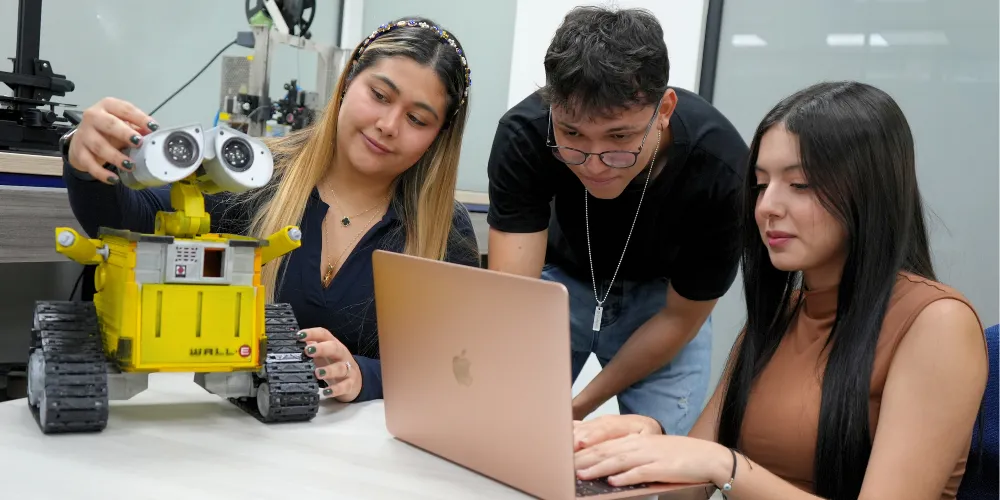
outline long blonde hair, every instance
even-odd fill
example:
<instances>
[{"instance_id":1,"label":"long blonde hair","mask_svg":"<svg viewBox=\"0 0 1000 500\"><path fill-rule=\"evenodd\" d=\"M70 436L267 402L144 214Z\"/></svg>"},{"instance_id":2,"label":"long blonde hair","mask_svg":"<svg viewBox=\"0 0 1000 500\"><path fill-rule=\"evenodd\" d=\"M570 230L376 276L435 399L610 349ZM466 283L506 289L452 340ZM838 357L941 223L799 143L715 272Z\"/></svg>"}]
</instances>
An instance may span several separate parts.
<instances>
[{"instance_id":1,"label":"long blonde hair","mask_svg":"<svg viewBox=\"0 0 1000 500\"><path fill-rule=\"evenodd\" d=\"M343 97L350 83L361 71L384 57L403 56L435 69L448 95L447 121L425 154L411 167L398 176L392 187L392 204L403 221L406 234L404 253L438 260L443 259L452 240L456 182L463 135L468 113L468 76L464 50L452 34L433 28L435 23L427 19L416 18L404 26L395 21L383 27L356 47L340 76L337 87L320 120L310 127L268 142L275 159L275 171L272 183L249 196L259 208L251 221L249 233L262 239L288 225L300 225L310 193L333 162L336 149L337 126ZM268 301L274 301L283 257L271 262L262 270L261 282L266 288Z\"/></svg>"}]
</instances>

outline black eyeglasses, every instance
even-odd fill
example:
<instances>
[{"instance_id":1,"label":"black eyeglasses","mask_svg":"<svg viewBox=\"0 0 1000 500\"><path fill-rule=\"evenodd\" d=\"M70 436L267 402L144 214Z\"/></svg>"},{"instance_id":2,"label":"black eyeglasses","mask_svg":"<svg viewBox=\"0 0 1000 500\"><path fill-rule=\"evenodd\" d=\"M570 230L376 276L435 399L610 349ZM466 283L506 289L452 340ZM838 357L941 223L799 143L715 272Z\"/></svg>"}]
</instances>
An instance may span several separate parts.
<instances>
[{"instance_id":1,"label":"black eyeglasses","mask_svg":"<svg viewBox=\"0 0 1000 500\"><path fill-rule=\"evenodd\" d=\"M638 151L612 150L599 153L586 152L570 147L557 145L554 141L554 129L552 125L552 113L550 108L549 113L546 145L551 148L555 157L566 164L573 165L580 165L586 162L591 155L597 155L605 165L612 168L628 168L634 166L643 147L655 118L658 114L659 107L657 107L648 123Z\"/></svg>"}]
</instances>

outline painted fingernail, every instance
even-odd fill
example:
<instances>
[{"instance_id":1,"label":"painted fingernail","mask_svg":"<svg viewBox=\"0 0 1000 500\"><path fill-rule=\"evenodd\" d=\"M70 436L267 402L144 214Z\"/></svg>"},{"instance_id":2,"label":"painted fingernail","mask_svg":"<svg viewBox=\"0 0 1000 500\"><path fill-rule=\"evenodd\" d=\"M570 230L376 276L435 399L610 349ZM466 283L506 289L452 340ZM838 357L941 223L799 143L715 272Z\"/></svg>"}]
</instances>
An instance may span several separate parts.
<instances>
[{"instance_id":1,"label":"painted fingernail","mask_svg":"<svg viewBox=\"0 0 1000 500\"><path fill-rule=\"evenodd\" d=\"M156 131L159 127L159 126L156 122L152 121L150 121L147 125L148 128L152 131Z\"/></svg>"},{"instance_id":2,"label":"painted fingernail","mask_svg":"<svg viewBox=\"0 0 1000 500\"><path fill-rule=\"evenodd\" d=\"M305 339L307 334L303 331L299 331L296 335L297 338L301 340L301 339Z\"/></svg>"},{"instance_id":3,"label":"painted fingernail","mask_svg":"<svg viewBox=\"0 0 1000 500\"><path fill-rule=\"evenodd\" d=\"M140 137L141 136L135 135L131 137L130 140L134 145L138 145L140 141Z\"/></svg>"},{"instance_id":4,"label":"painted fingernail","mask_svg":"<svg viewBox=\"0 0 1000 500\"><path fill-rule=\"evenodd\" d=\"M326 370L324 369L319 369L318 372L319 376L322 377L326 376Z\"/></svg>"},{"instance_id":5,"label":"painted fingernail","mask_svg":"<svg viewBox=\"0 0 1000 500\"><path fill-rule=\"evenodd\" d=\"M117 176L111 175L113 176L109 176L108 180L107 180L109 184L114 185L118 183L119 182L119 178Z\"/></svg>"},{"instance_id":6,"label":"painted fingernail","mask_svg":"<svg viewBox=\"0 0 1000 500\"><path fill-rule=\"evenodd\" d=\"M129 160L124 160L122 163L122 167L127 170L131 171L134 167L135 166L133 162Z\"/></svg>"},{"instance_id":7,"label":"painted fingernail","mask_svg":"<svg viewBox=\"0 0 1000 500\"><path fill-rule=\"evenodd\" d=\"M315 354L316 352L316 347L314 346L309 346L308 348L307 346L306 352L309 354Z\"/></svg>"},{"instance_id":8,"label":"painted fingernail","mask_svg":"<svg viewBox=\"0 0 1000 500\"><path fill-rule=\"evenodd\" d=\"M332 395L332 389L328 388L323 390L323 394L326 396L328 396Z\"/></svg>"}]
</instances>

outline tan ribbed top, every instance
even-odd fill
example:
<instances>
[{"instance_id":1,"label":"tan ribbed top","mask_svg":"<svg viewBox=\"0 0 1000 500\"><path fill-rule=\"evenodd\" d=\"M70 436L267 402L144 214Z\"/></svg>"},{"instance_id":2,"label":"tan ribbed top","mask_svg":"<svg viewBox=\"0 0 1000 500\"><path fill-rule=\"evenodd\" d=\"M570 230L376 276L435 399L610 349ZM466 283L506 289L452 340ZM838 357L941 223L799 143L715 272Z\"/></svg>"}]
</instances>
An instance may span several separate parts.
<instances>
[{"instance_id":1,"label":"tan ribbed top","mask_svg":"<svg viewBox=\"0 0 1000 500\"><path fill-rule=\"evenodd\" d=\"M772 358L755 383L748 402L741 432L741 448L746 455L772 472L806 491L813 492L814 453L817 441L823 371L827 352L823 348L832 328L837 306L837 286L827 289L805 291L803 304ZM890 363L900 342L919 313L932 302L946 298L956 299L972 306L966 298L950 287L907 273L900 273L893 291L877 344L870 388L870 418L873 437L878 424L882 394ZM957 464L941 495L941 499L954 499L965 470L968 447Z\"/></svg>"}]
</instances>

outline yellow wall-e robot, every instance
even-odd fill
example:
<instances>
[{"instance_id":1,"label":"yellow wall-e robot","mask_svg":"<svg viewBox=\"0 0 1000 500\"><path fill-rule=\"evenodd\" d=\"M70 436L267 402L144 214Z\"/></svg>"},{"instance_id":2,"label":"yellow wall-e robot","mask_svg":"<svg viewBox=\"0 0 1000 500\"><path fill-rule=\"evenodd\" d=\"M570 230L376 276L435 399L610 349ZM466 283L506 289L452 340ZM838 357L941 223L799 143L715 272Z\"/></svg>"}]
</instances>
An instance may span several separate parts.
<instances>
[{"instance_id":1,"label":"yellow wall-e robot","mask_svg":"<svg viewBox=\"0 0 1000 500\"><path fill-rule=\"evenodd\" d=\"M195 382L264 422L306 421L316 416L319 401L315 367L295 338L297 323L289 304L268 304L260 278L261 266L299 247L301 232L292 225L264 239L210 232L210 216L205 210L203 194L238 193L266 185L273 173L273 155L261 141L224 126L205 130L198 124L152 132L139 148L126 151L135 165L134 171L118 173L123 184L132 190L169 184L172 212L157 213L154 234L142 234L114 228L101 228L97 239L85 238L69 227L55 228L56 250L82 265L96 265L94 302L41 301L36 305L28 368L28 403L43 433L101 431L107 426L110 400L129 399L146 389L149 372L193 372Z\"/></svg>"}]
</instances>

